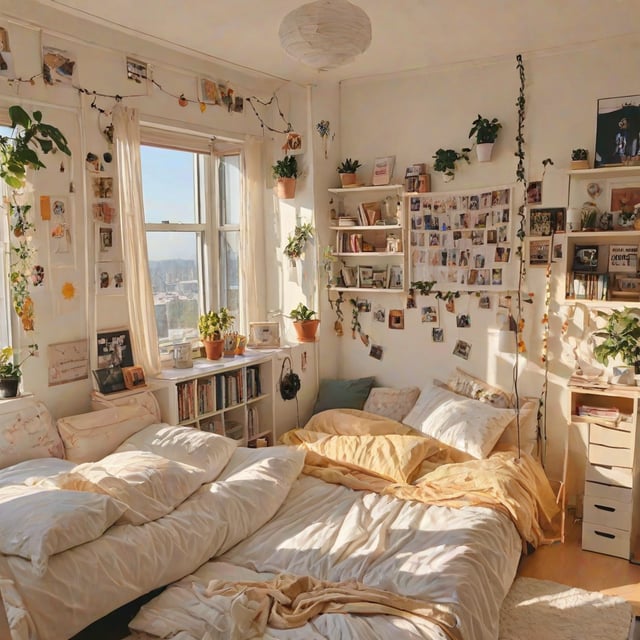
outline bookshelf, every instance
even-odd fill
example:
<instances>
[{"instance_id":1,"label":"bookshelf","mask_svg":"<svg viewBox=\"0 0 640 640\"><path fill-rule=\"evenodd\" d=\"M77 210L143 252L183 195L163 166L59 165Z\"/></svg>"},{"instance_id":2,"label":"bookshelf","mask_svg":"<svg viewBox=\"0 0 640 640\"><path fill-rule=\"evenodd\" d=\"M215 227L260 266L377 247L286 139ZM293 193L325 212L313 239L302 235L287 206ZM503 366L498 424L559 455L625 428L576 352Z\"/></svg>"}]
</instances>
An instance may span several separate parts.
<instances>
[{"instance_id":1,"label":"bookshelf","mask_svg":"<svg viewBox=\"0 0 640 640\"><path fill-rule=\"evenodd\" d=\"M640 302L640 277L638 271L638 253L640 249L640 230L634 229L633 220L624 220L619 206L621 194L628 194L637 204L640 191L640 166L621 166L569 171L569 200L568 220L573 217L571 211L578 212L586 202L594 204L598 211L595 230L579 230L580 225L576 217L572 229L567 227L565 301L579 300L589 305L609 307L628 302Z\"/></svg>"},{"instance_id":2,"label":"bookshelf","mask_svg":"<svg viewBox=\"0 0 640 640\"><path fill-rule=\"evenodd\" d=\"M364 292L402 292L405 288L406 263L405 254L405 217L402 184L378 185L328 189L331 196L332 216L329 229L334 233L333 253L341 262L338 284L332 288L341 291Z\"/></svg>"},{"instance_id":3,"label":"bookshelf","mask_svg":"<svg viewBox=\"0 0 640 640\"><path fill-rule=\"evenodd\" d=\"M255 446L264 439L268 445L274 445L274 388L273 357L276 350L255 350L247 349L244 355L213 361L203 359L194 361L193 367L186 369L164 369L156 380L158 384L156 394L164 422L190 426L236 439L246 446Z\"/></svg>"}]
</instances>

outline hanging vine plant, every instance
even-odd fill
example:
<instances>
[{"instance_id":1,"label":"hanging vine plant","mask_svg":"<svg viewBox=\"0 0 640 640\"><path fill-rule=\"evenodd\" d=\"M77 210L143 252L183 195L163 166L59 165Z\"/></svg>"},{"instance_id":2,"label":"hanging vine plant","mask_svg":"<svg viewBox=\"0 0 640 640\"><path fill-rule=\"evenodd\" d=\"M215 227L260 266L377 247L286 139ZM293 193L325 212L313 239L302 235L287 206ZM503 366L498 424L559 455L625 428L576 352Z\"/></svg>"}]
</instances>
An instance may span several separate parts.
<instances>
[{"instance_id":1,"label":"hanging vine plant","mask_svg":"<svg viewBox=\"0 0 640 640\"><path fill-rule=\"evenodd\" d=\"M284 249L284 253L289 259L294 260L302 255L305 249L307 242L313 237L314 231L313 227L311 223L304 223L295 227L294 233L289 235Z\"/></svg>"},{"instance_id":2,"label":"hanging vine plant","mask_svg":"<svg viewBox=\"0 0 640 640\"><path fill-rule=\"evenodd\" d=\"M10 228L12 234L16 239L11 246L9 276L13 307L20 320L25 331L34 331L34 311L30 288L35 250L31 245L28 231L34 230L34 223L29 219L30 205L19 202L19 197L25 189L28 169L38 170L45 167L39 156L39 152L46 154L59 150L67 155L71 155L66 138L57 128L42 121L42 112L34 111L31 115L17 104L9 108L12 132L10 136L0 136L0 177L11 189L9 206Z\"/></svg>"}]
</instances>

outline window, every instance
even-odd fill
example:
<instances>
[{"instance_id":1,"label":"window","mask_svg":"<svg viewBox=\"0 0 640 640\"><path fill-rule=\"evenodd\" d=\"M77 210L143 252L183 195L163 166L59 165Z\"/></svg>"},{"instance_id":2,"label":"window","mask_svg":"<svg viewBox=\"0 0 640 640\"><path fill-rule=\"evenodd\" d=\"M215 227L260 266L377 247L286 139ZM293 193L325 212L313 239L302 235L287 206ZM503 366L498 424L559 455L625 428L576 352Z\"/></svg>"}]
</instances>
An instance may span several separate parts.
<instances>
[{"instance_id":1,"label":"window","mask_svg":"<svg viewBox=\"0 0 640 640\"><path fill-rule=\"evenodd\" d=\"M241 293L239 260L240 220L242 186L241 157L239 149L225 150L224 154L211 153L205 148L211 143L207 140L143 129L141 152L142 180L147 246L157 328L161 352L167 352L173 343L198 339L198 317L207 309L226 306L236 318L236 325L240 327Z\"/></svg>"}]
</instances>

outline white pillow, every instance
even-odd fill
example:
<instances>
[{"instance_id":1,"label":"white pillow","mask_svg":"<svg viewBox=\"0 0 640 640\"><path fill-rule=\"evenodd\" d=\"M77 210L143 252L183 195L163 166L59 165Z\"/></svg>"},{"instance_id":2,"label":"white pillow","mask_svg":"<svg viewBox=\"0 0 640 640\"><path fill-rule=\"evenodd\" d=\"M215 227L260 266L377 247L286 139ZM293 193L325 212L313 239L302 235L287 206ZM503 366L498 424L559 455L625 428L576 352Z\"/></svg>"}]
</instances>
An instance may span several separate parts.
<instances>
[{"instance_id":1,"label":"white pillow","mask_svg":"<svg viewBox=\"0 0 640 640\"><path fill-rule=\"evenodd\" d=\"M161 410L154 392L146 391L116 398L111 399L98 394L94 391L91 396L91 407L94 411L121 406L139 406L143 407L156 418L155 422L161 422Z\"/></svg>"},{"instance_id":2,"label":"white pillow","mask_svg":"<svg viewBox=\"0 0 640 640\"><path fill-rule=\"evenodd\" d=\"M520 447L521 451L535 456L537 445L538 435L537 412L539 404L538 399L526 398L521 402L520 415ZM518 430L515 414L513 418L507 426L497 442L495 447L504 447L517 448L518 438Z\"/></svg>"},{"instance_id":3,"label":"white pillow","mask_svg":"<svg viewBox=\"0 0 640 640\"><path fill-rule=\"evenodd\" d=\"M6 555L12 555L30 559L37 574L45 574L49 557L55 554L96 539L124 513L126 506L107 496L83 492L14 485L0 488L0 552Z\"/></svg>"},{"instance_id":4,"label":"white pillow","mask_svg":"<svg viewBox=\"0 0 640 640\"><path fill-rule=\"evenodd\" d=\"M432 386L423 389L415 405L402 422L446 444L477 458L486 458L493 448L507 425L514 418L514 410L495 408L489 404L467 398L446 389Z\"/></svg>"},{"instance_id":5,"label":"white pillow","mask_svg":"<svg viewBox=\"0 0 640 640\"><path fill-rule=\"evenodd\" d=\"M44 404L32 398L26 398L0 404L0 469L29 459L50 457L63 458L64 452L63 445L51 415Z\"/></svg>"},{"instance_id":6,"label":"white pillow","mask_svg":"<svg viewBox=\"0 0 640 640\"><path fill-rule=\"evenodd\" d=\"M238 445L238 441L219 435L185 426L171 426L163 423L151 425L131 436L121 444L116 451L147 451L169 459L196 467L205 472L205 482L212 482L224 468Z\"/></svg>"},{"instance_id":7,"label":"white pillow","mask_svg":"<svg viewBox=\"0 0 640 640\"><path fill-rule=\"evenodd\" d=\"M55 475L62 472L68 471L76 466L73 462L58 458L37 458L37 459L25 461L0 470L0 487L12 485L32 484L27 482L31 478L40 478Z\"/></svg>"},{"instance_id":8,"label":"white pillow","mask_svg":"<svg viewBox=\"0 0 640 640\"><path fill-rule=\"evenodd\" d=\"M127 405L61 418L57 421L57 427L63 442L67 459L77 463L95 461L113 452L126 438L147 426L157 421L154 415L148 412L145 407L134 405Z\"/></svg>"},{"instance_id":9,"label":"white pillow","mask_svg":"<svg viewBox=\"0 0 640 640\"><path fill-rule=\"evenodd\" d=\"M393 420L400 421L406 416L414 405L419 395L420 391L419 387L411 387L400 389L388 387L373 387L370 392L364 405L362 410L389 418Z\"/></svg>"},{"instance_id":10,"label":"white pillow","mask_svg":"<svg viewBox=\"0 0 640 640\"><path fill-rule=\"evenodd\" d=\"M118 524L131 524L138 525L155 520L169 513L198 489L204 482L204 472L197 468L143 451L116 452L97 462L80 464L71 471L39 482L42 486L48 487L53 486L67 490L105 494L125 504L128 508L118 520Z\"/></svg>"}]
</instances>

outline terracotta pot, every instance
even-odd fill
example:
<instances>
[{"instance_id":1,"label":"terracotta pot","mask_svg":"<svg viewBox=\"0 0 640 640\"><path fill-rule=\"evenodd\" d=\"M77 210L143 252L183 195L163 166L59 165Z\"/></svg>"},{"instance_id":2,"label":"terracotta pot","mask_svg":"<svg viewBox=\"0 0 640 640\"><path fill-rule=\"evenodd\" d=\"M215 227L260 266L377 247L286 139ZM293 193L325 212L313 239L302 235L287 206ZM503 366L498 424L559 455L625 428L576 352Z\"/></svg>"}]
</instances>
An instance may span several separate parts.
<instances>
[{"instance_id":1,"label":"terracotta pot","mask_svg":"<svg viewBox=\"0 0 640 640\"><path fill-rule=\"evenodd\" d=\"M276 191L278 199L291 199L295 197L296 185L296 178L277 178Z\"/></svg>"},{"instance_id":2,"label":"terracotta pot","mask_svg":"<svg viewBox=\"0 0 640 640\"><path fill-rule=\"evenodd\" d=\"M342 187L346 187L347 186L356 184L356 173L339 173L340 178Z\"/></svg>"},{"instance_id":3,"label":"terracotta pot","mask_svg":"<svg viewBox=\"0 0 640 640\"><path fill-rule=\"evenodd\" d=\"M217 360L222 357L224 342L222 339L216 340L207 340L203 339L202 341L205 349L206 358L210 360Z\"/></svg>"},{"instance_id":4,"label":"terracotta pot","mask_svg":"<svg viewBox=\"0 0 640 640\"><path fill-rule=\"evenodd\" d=\"M316 337L317 329L320 321L316 319L312 319L313 320L295 321L293 324L297 334L298 342L316 342Z\"/></svg>"},{"instance_id":5,"label":"terracotta pot","mask_svg":"<svg viewBox=\"0 0 640 640\"><path fill-rule=\"evenodd\" d=\"M20 378L0 378L0 398L12 398L18 396L18 391L20 382Z\"/></svg>"}]
</instances>

